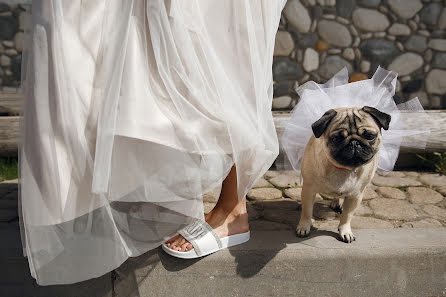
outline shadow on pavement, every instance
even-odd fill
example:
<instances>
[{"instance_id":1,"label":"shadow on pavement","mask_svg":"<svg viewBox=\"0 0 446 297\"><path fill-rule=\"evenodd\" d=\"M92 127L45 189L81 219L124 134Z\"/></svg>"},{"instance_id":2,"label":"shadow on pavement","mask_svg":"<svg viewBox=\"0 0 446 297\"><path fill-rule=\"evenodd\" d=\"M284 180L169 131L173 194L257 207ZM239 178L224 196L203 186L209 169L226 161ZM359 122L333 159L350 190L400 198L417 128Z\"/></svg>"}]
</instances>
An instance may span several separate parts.
<instances>
[{"instance_id":1,"label":"shadow on pavement","mask_svg":"<svg viewBox=\"0 0 446 297\"><path fill-rule=\"evenodd\" d=\"M237 268L237 274L244 278L249 278L254 276L260 272L265 265L275 258L277 254L289 244L294 244L299 243L304 244L307 240L321 236L326 236L333 237L334 242L340 241L339 235L336 233L331 231L319 230L313 227L309 236L304 238L298 238L295 233L294 229L287 232L289 232L289 236L285 237L289 240L283 241L283 236L279 239L274 237L274 231L271 238L256 238L256 231L252 232L251 239L242 250L236 247L230 248L229 250L232 256L234 256L236 262L238 263ZM258 247L263 246L263 249Z\"/></svg>"},{"instance_id":2,"label":"shadow on pavement","mask_svg":"<svg viewBox=\"0 0 446 297\"><path fill-rule=\"evenodd\" d=\"M61 297L77 297L112 296L112 291L111 272L97 278L74 284L61 285L39 286L31 275L30 272L27 259L23 257L22 250L19 225L17 220L6 223L0 223L0 236L1 240L0 249L0 296L11 297L21 297L25 296L36 297Z\"/></svg>"}]
</instances>

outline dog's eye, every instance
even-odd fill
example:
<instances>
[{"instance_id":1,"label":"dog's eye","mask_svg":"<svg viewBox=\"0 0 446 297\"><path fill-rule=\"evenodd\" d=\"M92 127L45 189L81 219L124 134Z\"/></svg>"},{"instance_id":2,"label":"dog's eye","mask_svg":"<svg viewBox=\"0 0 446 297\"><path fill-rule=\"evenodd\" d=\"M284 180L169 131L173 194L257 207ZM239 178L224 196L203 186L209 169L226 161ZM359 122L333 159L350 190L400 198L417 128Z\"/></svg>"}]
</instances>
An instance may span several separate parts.
<instances>
[{"instance_id":1,"label":"dog's eye","mask_svg":"<svg viewBox=\"0 0 446 297\"><path fill-rule=\"evenodd\" d=\"M363 135L364 138L371 141L372 139L373 141L376 137L376 135L372 133L367 132L366 131Z\"/></svg>"},{"instance_id":2,"label":"dog's eye","mask_svg":"<svg viewBox=\"0 0 446 297\"><path fill-rule=\"evenodd\" d=\"M343 139L344 141L344 137L342 133L339 133L337 134L333 136L332 135L332 140L334 143L338 143L342 141Z\"/></svg>"}]
</instances>

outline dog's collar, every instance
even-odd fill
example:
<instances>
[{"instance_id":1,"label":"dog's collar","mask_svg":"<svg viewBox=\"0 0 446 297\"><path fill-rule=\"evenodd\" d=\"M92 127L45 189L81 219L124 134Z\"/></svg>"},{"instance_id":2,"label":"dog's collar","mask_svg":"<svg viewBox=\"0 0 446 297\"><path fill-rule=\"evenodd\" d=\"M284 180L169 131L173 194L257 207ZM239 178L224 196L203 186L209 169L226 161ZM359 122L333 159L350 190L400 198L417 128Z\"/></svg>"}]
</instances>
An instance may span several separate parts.
<instances>
[{"instance_id":1,"label":"dog's collar","mask_svg":"<svg viewBox=\"0 0 446 297\"><path fill-rule=\"evenodd\" d=\"M342 167L338 167L333 164L332 164L336 169L350 171L354 171L352 172L357 173L357 168L353 169L344 168Z\"/></svg>"},{"instance_id":2,"label":"dog's collar","mask_svg":"<svg viewBox=\"0 0 446 297\"><path fill-rule=\"evenodd\" d=\"M350 172L350 169L346 168L338 167L334 165L333 165L336 169L345 170L349 170Z\"/></svg>"}]
</instances>

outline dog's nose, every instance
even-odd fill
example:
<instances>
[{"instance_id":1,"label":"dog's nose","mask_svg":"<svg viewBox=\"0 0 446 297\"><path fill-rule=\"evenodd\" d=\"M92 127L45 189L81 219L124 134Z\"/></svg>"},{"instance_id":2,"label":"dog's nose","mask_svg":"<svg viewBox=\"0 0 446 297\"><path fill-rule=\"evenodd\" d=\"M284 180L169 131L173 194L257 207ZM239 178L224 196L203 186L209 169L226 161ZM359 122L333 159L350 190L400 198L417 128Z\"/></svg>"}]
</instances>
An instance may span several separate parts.
<instances>
[{"instance_id":1,"label":"dog's nose","mask_svg":"<svg viewBox=\"0 0 446 297\"><path fill-rule=\"evenodd\" d=\"M350 144L351 144L351 146L355 147L355 148L359 146L359 142L356 140L352 140Z\"/></svg>"}]
</instances>

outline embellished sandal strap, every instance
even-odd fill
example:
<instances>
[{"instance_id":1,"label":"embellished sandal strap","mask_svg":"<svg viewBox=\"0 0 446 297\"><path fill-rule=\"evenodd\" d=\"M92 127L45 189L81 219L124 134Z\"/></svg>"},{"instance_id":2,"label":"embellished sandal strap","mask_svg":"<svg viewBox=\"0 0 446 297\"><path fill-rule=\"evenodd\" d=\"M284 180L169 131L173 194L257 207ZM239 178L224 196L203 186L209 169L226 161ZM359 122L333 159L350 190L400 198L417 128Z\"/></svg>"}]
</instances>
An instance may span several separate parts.
<instances>
[{"instance_id":1,"label":"embellished sandal strap","mask_svg":"<svg viewBox=\"0 0 446 297\"><path fill-rule=\"evenodd\" d=\"M200 256L206 253L210 250L222 249L222 244L220 239L211 226L205 222L197 219L193 222L182 229L178 233L181 235L188 241L192 244L198 256Z\"/></svg>"}]
</instances>

